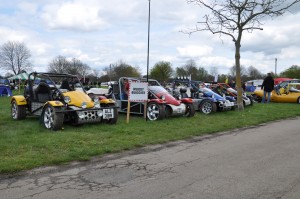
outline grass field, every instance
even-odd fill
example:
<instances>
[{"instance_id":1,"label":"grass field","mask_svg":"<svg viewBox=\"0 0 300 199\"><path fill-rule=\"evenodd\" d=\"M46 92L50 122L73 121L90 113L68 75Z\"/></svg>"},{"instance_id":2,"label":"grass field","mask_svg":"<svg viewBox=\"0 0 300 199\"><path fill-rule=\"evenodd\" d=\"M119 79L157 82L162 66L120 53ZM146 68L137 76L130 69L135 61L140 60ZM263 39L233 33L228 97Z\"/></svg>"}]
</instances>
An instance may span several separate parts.
<instances>
[{"instance_id":1,"label":"grass field","mask_svg":"<svg viewBox=\"0 0 300 199\"><path fill-rule=\"evenodd\" d=\"M10 116L10 98L6 97L0 97L0 173L10 173L46 165L63 164L75 160L88 160L92 157L131 149L151 144L163 143L176 140L238 128L256 125L262 123L285 118L300 116L300 104L281 104L277 103L263 104L254 104L254 106L245 108L242 112L236 111L220 112L210 115L204 115L196 112L195 117L191 118L178 117L154 122L146 121L142 117L136 116L131 116L129 125L127 124L125 115L121 114L116 125L100 124L88 124L78 127L69 125L65 125L63 130L55 132L47 130L40 124L38 117L27 117L25 120L17 121L12 120Z\"/></svg>"}]
</instances>

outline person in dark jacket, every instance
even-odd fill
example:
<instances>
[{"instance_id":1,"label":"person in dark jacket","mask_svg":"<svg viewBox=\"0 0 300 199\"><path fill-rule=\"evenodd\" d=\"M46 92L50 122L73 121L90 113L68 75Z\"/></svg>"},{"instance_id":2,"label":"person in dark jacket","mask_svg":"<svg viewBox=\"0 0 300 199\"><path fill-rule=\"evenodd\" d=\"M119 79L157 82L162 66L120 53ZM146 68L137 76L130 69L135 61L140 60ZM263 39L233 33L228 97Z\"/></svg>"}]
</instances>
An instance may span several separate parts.
<instances>
[{"instance_id":1,"label":"person in dark jacket","mask_svg":"<svg viewBox=\"0 0 300 199\"><path fill-rule=\"evenodd\" d=\"M267 103L271 102L270 101L270 99L271 93L274 88L274 80L272 76L271 77L271 73L268 73L266 78L265 78L261 87L261 90L262 88L264 92L263 94L262 103L265 103L266 98L266 94L268 94Z\"/></svg>"}]
</instances>

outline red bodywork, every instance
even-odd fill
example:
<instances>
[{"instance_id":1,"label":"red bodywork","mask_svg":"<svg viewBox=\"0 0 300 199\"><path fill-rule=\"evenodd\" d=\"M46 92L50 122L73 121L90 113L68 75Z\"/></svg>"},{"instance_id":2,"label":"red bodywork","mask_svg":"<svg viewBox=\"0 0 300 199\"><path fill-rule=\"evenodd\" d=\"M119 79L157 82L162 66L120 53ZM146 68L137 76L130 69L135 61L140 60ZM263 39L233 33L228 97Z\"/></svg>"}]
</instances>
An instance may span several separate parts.
<instances>
[{"instance_id":1,"label":"red bodywork","mask_svg":"<svg viewBox=\"0 0 300 199\"><path fill-rule=\"evenodd\" d=\"M165 97L165 101L164 102L168 103L166 104L171 104L177 106L179 106L182 102L185 103L192 103L193 101L193 100L189 98L185 98L180 101L181 100L178 100L170 94L168 93L169 92L162 87L160 86L149 86L149 91L153 92L159 99L161 99L163 95Z\"/></svg>"},{"instance_id":2,"label":"red bodywork","mask_svg":"<svg viewBox=\"0 0 300 199\"><path fill-rule=\"evenodd\" d=\"M291 78L274 78L274 84L276 85L282 82L282 81L291 80Z\"/></svg>"}]
</instances>

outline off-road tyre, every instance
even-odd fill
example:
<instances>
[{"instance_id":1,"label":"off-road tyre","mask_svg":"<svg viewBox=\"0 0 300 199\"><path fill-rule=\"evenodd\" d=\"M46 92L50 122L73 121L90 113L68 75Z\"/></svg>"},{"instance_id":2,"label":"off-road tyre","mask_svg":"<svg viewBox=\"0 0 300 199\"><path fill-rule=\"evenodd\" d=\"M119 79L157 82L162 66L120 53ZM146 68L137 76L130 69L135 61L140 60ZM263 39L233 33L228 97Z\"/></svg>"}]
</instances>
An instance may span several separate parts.
<instances>
[{"instance_id":1,"label":"off-road tyre","mask_svg":"<svg viewBox=\"0 0 300 199\"><path fill-rule=\"evenodd\" d=\"M250 106L254 106L253 105L254 102L252 97L250 96L247 97L250 99Z\"/></svg>"},{"instance_id":2,"label":"off-road tyre","mask_svg":"<svg viewBox=\"0 0 300 199\"><path fill-rule=\"evenodd\" d=\"M11 115L13 119L17 120L21 120L26 118L26 106L24 105L17 105L16 101L14 99L11 104Z\"/></svg>"},{"instance_id":3,"label":"off-road tyre","mask_svg":"<svg viewBox=\"0 0 300 199\"><path fill-rule=\"evenodd\" d=\"M210 101L211 100L204 100L200 103L199 108L199 110L204 114L209 114L213 113L217 111L217 107L215 103Z\"/></svg>"},{"instance_id":4,"label":"off-road tyre","mask_svg":"<svg viewBox=\"0 0 300 199\"><path fill-rule=\"evenodd\" d=\"M147 119L151 121L160 120L164 118L165 116L165 114L164 105L159 104L154 102L150 102L147 106Z\"/></svg>"},{"instance_id":5,"label":"off-road tyre","mask_svg":"<svg viewBox=\"0 0 300 199\"><path fill-rule=\"evenodd\" d=\"M194 104L186 104L186 111L184 115L184 116L189 117L193 117L195 114L195 109L193 105Z\"/></svg>"},{"instance_id":6,"label":"off-road tyre","mask_svg":"<svg viewBox=\"0 0 300 199\"><path fill-rule=\"evenodd\" d=\"M165 116L166 118L170 118L172 114L172 110L171 107L167 106L165 108Z\"/></svg>"},{"instance_id":7,"label":"off-road tyre","mask_svg":"<svg viewBox=\"0 0 300 199\"><path fill-rule=\"evenodd\" d=\"M61 130L63 125L64 119L64 115L63 113L59 113L55 112L55 108L54 107L50 105L46 105L41 116L42 122L45 128L49 129L54 131Z\"/></svg>"}]
</instances>

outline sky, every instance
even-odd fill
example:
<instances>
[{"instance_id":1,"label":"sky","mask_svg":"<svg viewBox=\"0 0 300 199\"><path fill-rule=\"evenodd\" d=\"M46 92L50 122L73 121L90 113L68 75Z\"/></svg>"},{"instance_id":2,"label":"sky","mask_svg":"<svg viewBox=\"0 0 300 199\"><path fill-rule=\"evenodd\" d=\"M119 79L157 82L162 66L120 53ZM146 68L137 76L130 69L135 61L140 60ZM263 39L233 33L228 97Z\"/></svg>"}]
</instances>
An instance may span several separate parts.
<instances>
[{"instance_id":1,"label":"sky","mask_svg":"<svg viewBox=\"0 0 300 199\"><path fill-rule=\"evenodd\" d=\"M56 57L60 55L69 58L76 58L87 64L104 75L103 69L122 60L122 61L133 66L138 66L144 76L147 72L148 22L149 0L26 0L13 0L7 1L1 0L0 7L0 45L10 41L16 41L23 42L31 52L34 70L40 72L46 72L49 63ZM167 61L171 63L173 68L180 67L187 63L187 61L193 59L197 65L203 67L209 72L215 70L220 74L229 74L229 68L233 66L235 53L234 44L229 37L214 35L209 32L197 32L190 35L182 32L195 27L198 21L202 20L206 10L194 4L189 4L184 0L150 0L150 19L149 66L150 70L158 61ZM241 47L241 65L246 67L253 66L263 73L275 72L275 57L277 61L277 74L294 65L300 65L300 9L298 5L290 12L271 20L266 18L263 22L263 31L257 30L251 33L244 32ZM1 74L5 75L7 71L0 70Z\"/></svg>"}]
</instances>

